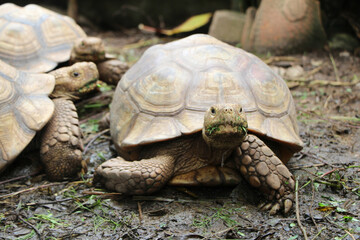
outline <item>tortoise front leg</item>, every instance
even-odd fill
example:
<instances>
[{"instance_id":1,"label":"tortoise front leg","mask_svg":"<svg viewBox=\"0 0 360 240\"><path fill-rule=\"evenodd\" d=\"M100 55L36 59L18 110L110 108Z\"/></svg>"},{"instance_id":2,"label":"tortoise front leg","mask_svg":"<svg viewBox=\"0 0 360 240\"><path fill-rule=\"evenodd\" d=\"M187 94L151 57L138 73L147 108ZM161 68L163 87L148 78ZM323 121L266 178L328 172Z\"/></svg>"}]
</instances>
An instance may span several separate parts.
<instances>
[{"instance_id":1,"label":"tortoise front leg","mask_svg":"<svg viewBox=\"0 0 360 240\"><path fill-rule=\"evenodd\" d=\"M273 152L270 148L265 145L256 135L249 134L241 145L237 150L236 163L241 173L252 186L259 189L267 198L271 203L264 206L263 209L268 211L271 207L270 213L271 215L277 213L282 207L285 214L291 209L294 201L294 197L293 193L295 184L293 176L288 170L287 168Z\"/></svg>"},{"instance_id":2,"label":"tortoise front leg","mask_svg":"<svg viewBox=\"0 0 360 240\"><path fill-rule=\"evenodd\" d=\"M174 158L167 155L161 155L149 159L145 159L138 161L127 161L120 157L114 158L107 161L100 165L96 170L94 176L94 183L100 183L106 187L107 189L128 195L148 194L157 191L163 187L173 175L174 165Z\"/></svg>"},{"instance_id":3,"label":"tortoise front leg","mask_svg":"<svg viewBox=\"0 0 360 240\"><path fill-rule=\"evenodd\" d=\"M81 131L79 127L78 117L75 106L72 101L64 99L54 99L55 109L53 116L43 130L41 140L40 156L42 161L45 166L45 170L47 175L50 180L57 181L62 180L67 177L74 177L81 173L87 172L86 162L84 161L82 156L83 146L81 138Z\"/></svg>"}]
</instances>

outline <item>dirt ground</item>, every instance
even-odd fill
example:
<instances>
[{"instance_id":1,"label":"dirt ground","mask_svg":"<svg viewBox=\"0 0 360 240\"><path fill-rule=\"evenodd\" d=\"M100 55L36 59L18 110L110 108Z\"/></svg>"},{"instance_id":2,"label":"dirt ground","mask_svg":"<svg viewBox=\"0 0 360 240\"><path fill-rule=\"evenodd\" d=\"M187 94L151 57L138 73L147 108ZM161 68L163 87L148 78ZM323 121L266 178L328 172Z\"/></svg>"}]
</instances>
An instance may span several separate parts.
<instances>
[{"instance_id":1,"label":"dirt ground","mask_svg":"<svg viewBox=\"0 0 360 240\"><path fill-rule=\"evenodd\" d=\"M80 181L48 182L43 173L38 171L37 158L29 154L18 160L8 172L0 178L0 239L255 239L344 239L349 240L360 239L360 65L360 58L355 56L350 52L320 50L316 52L281 57L271 56L261 56L263 60L284 76L291 90L296 104L301 137L305 144L304 149L290 160L288 167L298 181L298 210L295 206L290 214L269 216L267 212L259 211L258 206L262 201L262 197L245 182L235 187L201 188L182 188L166 187L159 192L150 196L124 197L96 188L91 184L94 168L106 159L116 155L112 148L108 131L99 129L98 121L107 110L113 91L113 87L103 86L99 93L77 103L78 110L84 135L85 156L89 161L89 173ZM145 49L154 44L172 40L141 34L135 30L124 33L107 33L95 34L104 38L109 53L132 64L137 60Z\"/></svg>"}]
</instances>

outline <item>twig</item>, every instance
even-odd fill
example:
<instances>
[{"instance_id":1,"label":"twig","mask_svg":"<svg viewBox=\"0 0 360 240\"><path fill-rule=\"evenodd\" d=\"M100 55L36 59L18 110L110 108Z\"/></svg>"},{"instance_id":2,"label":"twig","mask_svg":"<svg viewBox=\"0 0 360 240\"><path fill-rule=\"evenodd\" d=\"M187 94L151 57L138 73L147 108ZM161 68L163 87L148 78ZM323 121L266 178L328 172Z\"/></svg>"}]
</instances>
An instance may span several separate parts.
<instances>
[{"instance_id":1,"label":"twig","mask_svg":"<svg viewBox=\"0 0 360 240\"><path fill-rule=\"evenodd\" d=\"M329 56L334 69L334 71L335 77L337 82L340 82L340 78L338 72L335 61L331 53L332 52L329 52Z\"/></svg>"},{"instance_id":2,"label":"twig","mask_svg":"<svg viewBox=\"0 0 360 240\"><path fill-rule=\"evenodd\" d=\"M296 216L298 225L303 234L305 240L309 240L308 239L305 228L302 225L300 219L299 209L298 194L298 180L296 180L295 191L295 195L296 211Z\"/></svg>"},{"instance_id":3,"label":"twig","mask_svg":"<svg viewBox=\"0 0 360 240\"><path fill-rule=\"evenodd\" d=\"M299 59L294 57L288 56L275 56L271 57L262 61L266 63L267 64L269 64L273 62L286 61L290 61L294 62L299 61Z\"/></svg>"},{"instance_id":4,"label":"twig","mask_svg":"<svg viewBox=\"0 0 360 240\"><path fill-rule=\"evenodd\" d=\"M5 180L0 182L0 185L11 182L23 179L24 178L31 177L38 174L40 171L41 170L37 171L27 175L20 176L10 179Z\"/></svg>"},{"instance_id":5,"label":"twig","mask_svg":"<svg viewBox=\"0 0 360 240\"><path fill-rule=\"evenodd\" d=\"M103 192L93 191L89 191L85 190L81 193L87 195L94 195L109 196L116 196L123 195L122 193L118 193L114 192L110 193Z\"/></svg>"},{"instance_id":6,"label":"twig","mask_svg":"<svg viewBox=\"0 0 360 240\"><path fill-rule=\"evenodd\" d=\"M53 201L43 202L39 203L41 202L28 203L24 205L28 206L34 206L39 205L52 204L68 201L75 200L72 198L68 198L66 199L59 200Z\"/></svg>"},{"instance_id":7,"label":"twig","mask_svg":"<svg viewBox=\"0 0 360 240\"><path fill-rule=\"evenodd\" d=\"M96 139L100 137L102 135L110 131L110 129L106 129L102 131L94 136L89 142L84 149L83 154L85 155L88 149Z\"/></svg>"},{"instance_id":8,"label":"twig","mask_svg":"<svg viewBox=\"0 0 360 240\"><path fill-rule=\"evenodd\" d=\"M308 152L301 152L302 154L314 159L326 165L330 166L334 168L338 168L336 166L332 164L325 161L326 160L321 159L313 154Z\"/></svg>"},{"instance_id":9,"label":"twig","mask_svg":"<svg viewBox=\"0 0 360 240\"><path fill-rule=\"evenodd\" d=\"M139 214L139 221L141 225L142 223L142 219L143 219L142 215L142 211L141 204L142 203L138 202L137 203Z\"/></svg>"},{"instance_id":10,"label":"twig","mask_svg":"<svg viewBox=\"0 0 360 240\"><path fill-rule=\"evenodd\" d=\"M24 223L33 229L38 236L39 239L41 240L42 238L41 234L37 228L27 221L22 218L22 217L18 215L18 218Z\"/></svg>"},{"instance_id":11,"label":"twig","mask_svg":"<svg viewBox=\"0 0 360 240\"><path fill-rule=\"evenodd\" d=\"M354 236L348 231L347 230L343 230L354 240L356 240Z\"/></svg>"},{"instance_id":12,"label":"twig","mask_svg":"<svg viewBox=\"0 0 360 240\"><path fill-rule=\"evenodd\" d=\"M195 203L193 202L200 203L209 203L209 201L201 200L195 200L179 199L175 199L167 198L152 196L144 196L138 195L140 196L134 196L133 195L132 200L137 201L153 201L170 202L176 202L191 203Z\"/></svg>"},{"instance_id":13,"label":"twig","mask_svg":"<svg viewBox=\"0 0 360 240\"><path fill-rule=\"evenodd\" d=\"M326 165L323 163L320 164L315 164L311 165L299 166L289 167L289 170L297 170L301 169L306 168L321 167Z\"/></svg>"},{"instance_id":14,"label":"twig","mask_svg":"<svg viewBox=\"0 0 360 240\"><path fill-rule=\"evenodd\" d=\"M322 231L326 229L326 227L324 227L311 239L314 240L320 235Z\"/></svg>"},{"instance_id":15,"label":"twig","mask_svg":"<svg viewBox=\"0 0 360 240\"><path fill-rule=\"evenodd\" d=\"M37 190L37 189L49 187L59 185L65 184L68 182L62 182L60 183L52 183L38 186L29 188L27 189L21 190L13 193L2 195L1 194L0 199L5 198L11 197L24 193Z\"/></svg>"},{"instance_id":16,"label":"twig","mask_svg":"<svg viewBox=\"0 0 360 240\"><path fill-rule=\"evenodd\" d=\"M336 171L342 170L346 170L343 168L334 168L336 169L332 169L332 170L325 173L320 176L320 178L324 178L323 177Z\"/></svg>"},{"instance_id":17,"label":"twig","mask_svg":"<svg viewBox=\"0 0 360 240\"><path fill-rule=\"evenodd\" d=\"M311 183L312 189L312 195L311 202L309 206L309 210L310 216L317 230L319 230L318 227L318 226L313 216L312 206L313 206L314 201L315 189L313 180L311 181L312 185Z\"/></svg>"},{"instance_id":18,"label":"twig","mask_svg":"<svg viewBox=\"0 0 360 240\"><path fill-rule=\"evenodd\" d=\"M217 236L218 235L229 231L237 228L238 229L246 230L255 231L259 232L261 230L257 228L252 227L254 226L246 227L239 225L235 225L237 226L230 227L217 232L213 234L213 236ZM275 233L272 233L269 235L273 234ZM209 238L205 238L203 239L207 239ZM266 235L268 235L267 233Z\"/></svg>"},{"instance_id":19,"label":"twig","mask_svg":"<svg viewBox=\"0 0 360 240\"><path fill-rule=\"evenodd\" d=\"M329 219L326 215L325 217L326 221L335 226L343 230L351 237L352 237L353 240L356 240L352 234L344 227L330 220Z\"/></svg>"},{"instance_id":20,"label":"twig","mask_svg":"<svg viewBox=\"0 0 360 240\"><path fill-rule=\"evenodd\" d=\"M322 65L319 66L313 69L304 75L307 77L309 77L320 71L322 69Z\"/></svg>"}]
</instances>

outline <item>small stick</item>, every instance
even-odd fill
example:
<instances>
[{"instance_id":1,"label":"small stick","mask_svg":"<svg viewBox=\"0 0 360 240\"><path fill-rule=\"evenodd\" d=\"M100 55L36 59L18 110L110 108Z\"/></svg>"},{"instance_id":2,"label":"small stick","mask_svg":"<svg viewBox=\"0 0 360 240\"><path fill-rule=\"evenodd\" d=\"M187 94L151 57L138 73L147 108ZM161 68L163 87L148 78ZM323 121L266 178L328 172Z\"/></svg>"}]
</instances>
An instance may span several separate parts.
<instances>
[{"instance_id":1,"label":"small stick","mask_svg":"<svg viewBox=\"0 0 360 240\"><path fill-rule=\"evenodd\" d=\"M82 193L86 195L94 195L109 196L115 196L122 195L122 193L118 193L112 192L114 193L109 193L94 191L90 191L84 190Z\"/></svg>"},{"instance_id":2,"label":"small stick","mask_svg":"<svg viewBox=\"0 0 360 240\"><path fill-rule=\"evenodd\" d=\"M317 230L319 230L318 227L318 226L313 216L312 208L314 201L315 189L313 180L311 180L312 192L312 197L311 202L309 206L309 210L310 216Z\"/></svg>"},{"instance_id":3,"label":"small stick","mask_svg":"<svg viewBox=\"0 0 360 240\"><path fill-rule=\"evenodd\" d=\"M142 203L138 202L137 203L139 214L139 219L140 225L142 223L142 219L143 219L142 215L142 211L141 204Z\"/></svg>"},{"instance_id":4,"label":"small stick","mask_svg":"<svg viewBox=\"0 0 360 240\"><path fill-rule=\"evenodd\" d=\"M37 189L44 188L48 187L53 186L59 185L66 184L66 182L62 182L60 183L54 183L42 185L18 191L13 193L2 195L1 194L0 199L5 198L11 197L24 193L37 190Z\"/></svg>"},{"instance_id":5,"label":"small stick","mask_svg":"<svg viewBox=\"0 0 360 240\"><path fill-rule=\"evenodd\" d=\"M305 240L309 240L308 239L306 232L306 231L302 225L300 219L299 209L298 194L298 180L296 180L295 190L295 194L296 210L296 217L298 225L303 234Z\"/></svg>"},{"instance_id":6,"label":"small stick","mask_svg":"<svg viewBox=\"0 0 360 240\"><path fill-rule=\"evenodd\" d=\"M336 168L336 166L330 163L326 162L326 161L321 159L318 157L314 156L314 154L307 152L302 152L302 154L312 158L318 161L319 161L324 164L330 166L334 168Z\"/></svg>"},{"instance_id":7,"label":"small stick","mask_svg":"<svg viewBox=\"0 0 360 240\"><path fill-rule=\"evenodd\" d=\"M334 168L336 169L332 169L332 170L325 173L320 176L320 178L322 178L327 175L339 170L346 170L343 168Z\"/></svg>"},{"instance_id":8,"label":"small stick","mask_svg":"<svg viewBox=\"0 0 360 240\"><path fill-rule=\"evenodd\" d=\"M356 240L354 236L348 231L344 229L345 232L354 240Z\"/></svg>"},{"instance_id":9,"label":"small stick","mask_svg":"<svg viewBox=\"0 0 360 240\"><path fill-rule=\"evenodd\" d=\"M329 52L329 56L334 69L334 71L335 77L337 82L340 82L340 78L338 72L335 61L331 53L332 52Z\"/></svg>"},{"instance_id":10,"label":"small stick","mask_svg":"<svg viewBox=\"0 0 360 240\"><path fill-rule=\"evenodd\" d=\"M69 198L60 200L52 201L44 202L38 203L40 202L28 203L24 205L28 206L42 205L49 204L59 203L61 202L70 201L74 199L72 198Z\"/></svg>"},{"instance_id":11,"label":"small stick","mask_svg":"<svg viewBox=\"0 0 360 240\"><path fill-rule=\"evenodd\" d=\"M320 164L307 165L303 166L296 166L288 168L291 170L297 170L305 168L320 167L325 166L325 165L324 163L320 163Z\"/></svg>"},{"instance_id":12,"label":"small stick","mask_svg":"<svg viewBox=\"0 0 360 240\"><path fill-rule=\"evenodd\" d=\"M30 227L35 231L38 236L39 239L41 240L42 238L41 234L37 228L27 221L25 220L20 216L18 216L21 221Z\"/></svg>"},{"instance_id":13,"label":"small stick","mask_svg":"<svg viewBox=\"0 0 360 240\"><path fill-rule=\"evenodd\" d=\"M324 227L311 239L314 240L320 235L322 231L326 229L326 227Z\"/></svg>"},{"instance_id":14,"label":"small stick","mask_svg":"<svg viewBox=\"0 0 360 240\"><path fill-rule=\"evenodd\" d=\"M89 142L84 149L83 154L85 155L88 149L96 139L100 137L102 135L110 131L110 129L106 129L102 131L94 136Z\"/></svg>"},{"instance_id":15,"label":"small stick","mask_svg":"<svg viewBox=\"0 0 360 240\"><path fill-rule=\"evenodd\" d=\"M20 180L24 178L30 177L36 175L40 172L40 171L40 170L27 175L20 176L10 179L5 180L0 182L0 185L3 184L15 181Z\"/></svg>"}]
</instances>

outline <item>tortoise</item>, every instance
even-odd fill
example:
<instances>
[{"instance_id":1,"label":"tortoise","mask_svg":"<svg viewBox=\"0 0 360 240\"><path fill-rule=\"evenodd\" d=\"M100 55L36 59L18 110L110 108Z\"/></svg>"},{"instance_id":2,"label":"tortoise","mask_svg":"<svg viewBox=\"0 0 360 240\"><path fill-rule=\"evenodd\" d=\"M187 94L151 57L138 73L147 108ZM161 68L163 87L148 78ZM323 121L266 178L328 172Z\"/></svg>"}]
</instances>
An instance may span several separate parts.
<instances>
[{"instance_id":1,"label":"tortoise","mask_svg":"<svg viewBox=\"0 0 360 240\"><path fill-rule=\"evenodd\" d=\"M76 39L86 37L86 34L80 26L71 18L34 4L30 4L23 7L18 6L12 3L5 3L0 6L0 21L1 25L0 34L0 59L20 70L38 73L47 72L57 67L59 63L68 61L73 43Z\"/></svg>"},{"instance_id":2,"label":"tortoise","mask_svg":"<svg viewBox=\"0 0 360 240\"><path fill-rule=\"evenodd\" d=\"M69 177L73 177L86 170L86 163L82 157L83 148L77 113L74 103L70 99L71 96L80 95L88 90L93 82L97 80L98 76L96 65L91 62L85 62L77 63L71 66L60 68L49 73L31 73L20 71L0 60L0 172L4 171L29 144L35 138L40 146L40 156L45 168L46 174L50 180L61 180ZM52 100L47 96L51 93L54 99Z\"/></svg>"},{"instance_id":3,"label":"tortoise","mask_svg":"<svg viewBox=\"0 0 360 240\"><path fill-rule=\"evenodd\" d=\"M110 108L110 133L119 157L110 159L97 167L94 176L94 183L103 185L108 189L129 195L142 194L149 194L159 190L168 182L173 185L217 185L223 176L218 177L212 174L219 171L226 176L235 171L237 175L241 174L252 186L260 190L269 202L263 205L262 209L270 210L270 214L275 214L282 208L286 214L291 208L294 201L294 178L285 165L294 153L302 149L303 143L299 136L294 103L292 96L285 82L257 57L241 49L231 46L205 34L197 34L162 45L150 47L139 60L130 68L117 85ZM233 178L226 182L230 184L237 181Z\"/></svg>"},{"instance_id":4,"label":"tortoise","mask_svg":"<svg viewBox=\"0 0 360 240\"><path fill-rule=\"evenodd\" d=\"M128 64L118 59L106 56L104 43L102 39L97 37L86 37L84 38L80 38L75 41L71 51L70 58L71 63L82 61L91 61L97 64L99 75L100 80L112 85L116 85L124 74L129 68Z\"/></svg>"}]
</instances>

